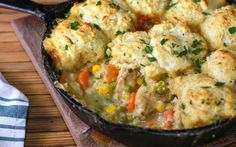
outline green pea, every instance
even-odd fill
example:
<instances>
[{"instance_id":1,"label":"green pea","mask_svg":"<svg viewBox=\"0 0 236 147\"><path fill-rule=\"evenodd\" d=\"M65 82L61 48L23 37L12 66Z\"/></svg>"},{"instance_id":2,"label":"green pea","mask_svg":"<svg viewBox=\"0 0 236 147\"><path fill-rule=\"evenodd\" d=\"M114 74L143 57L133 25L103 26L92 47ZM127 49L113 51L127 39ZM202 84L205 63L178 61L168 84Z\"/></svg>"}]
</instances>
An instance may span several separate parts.
<instances>
[{"instance_id":1,"label":"green pea","mask_svg":"<svg viewBox=\"0 0 236 147\"><path fill-rule=\"evenodd\" d=\"M165 81L162 80L157 83L157 87L156 90L158 94L162 94L161 95L166 93L168 89L167 90L167 85Z\"/></svg>"}]
</instances>

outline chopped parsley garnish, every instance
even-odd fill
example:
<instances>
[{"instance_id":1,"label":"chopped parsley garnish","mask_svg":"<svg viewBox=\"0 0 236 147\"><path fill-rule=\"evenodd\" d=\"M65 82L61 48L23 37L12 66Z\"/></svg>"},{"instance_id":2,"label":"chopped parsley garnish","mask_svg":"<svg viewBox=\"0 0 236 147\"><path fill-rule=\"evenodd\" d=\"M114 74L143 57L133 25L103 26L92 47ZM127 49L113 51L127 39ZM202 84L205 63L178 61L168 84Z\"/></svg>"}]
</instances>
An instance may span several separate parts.
<instances>
[{"instance_id":1,"label":"chopped parsley garnish","mask_svg":"<svg viewBox=\"0 0 236 147\"><path fill-rule=\"evenodd\" d=\"M199 69L194 69L193 73L194 71L194 75L195 74L201 73L201 70Z\"/></svg>"},{"instance_id":2,"label":"chopped parsley garnish","mask_svg":"<svg viewBox=\"0 0 236 147\"><path fill-rule=\"evenodd\" d=\"M96 24L93 24L94 28L99 29L97 30L101 30L100 26Z\"/></svg>"},{"instance_id":3,"label":"chopped parsley garnish","mask_svg":"<svg viewBox=\"0 0 236 147\"><path fill-rule=\"evenodd\" d=\"M212 87L209 86L203 86L200 88L207 88L205 89L210 88Z\"/></svg>"},{"instance_id":4,"label":"chopped parsley garnish","mask_svg":"<svg viewBox=\"0 0 236 147\"><path fill-rule=\"evenodd\" d=\"M224 86L225 83L223 82L216 82L215 85L216 87L220 87Z\"/></svg>"},{"instance_id":5,"label":"chopped parsley garnish","mask_svg":"<svg viewBox=\"0 0 236 147\"><path fill-rule=\"evenodd\" d=\"M223 43L224 47L227 47L228 46L225 42Z\"/></svg>"},{"instance_id":6,"label":"chopped parsley garnish","mask_svg":"<svg viewBox=\"0 0 236 147\"><path fill-rule=\"evenodd\" d=\"M230 34L232 34L236 33L236 27L230 27L228 30Z\"/></svg>"},{"instance_id":7,"label":"chopped parsley garnish","mask_svg":"<svg viewBox=\"0 0 236 147\"><path fill-rule=\"evenodd\" d=\"M219 106L224 100L222 97L220 100L216 101L216 105Z\"/></svg>"},{"instance_id":8,"label":"chopped parsley garnish","mask_svg":"<svg viewBox=\"0 0 236 147\"><path fill-rule=\"evenodd\" d=\"M191 0L195 3L197 3L201 1L202 0Z\"/></svg>"},{"instance_id":9,"label":"chopped parsley garnish","mask_svg":"<svg viewBox=\"0 0 236 147\"><path fill-rule=\"evenodd\" d=\"M201 66L206 60L206 58L204 57L202 58L196 59L194 63L195 63L195 66L199 68L200 66L201 68Z\"/></svg>"},{"instance_id":10,"label":"chopped parsley garnish","mask_svg":"<svg viewBox=\"0 0 236 147\"><path fill-rule=\"evenodd\" d=\"M194 50L191 52L195 55L201 54L199 53L203 51L203 49L201 48L199 48Z\"/></svg>"},{"instance_id":11,"label":"chopped parsley garnish","mask_svg":"<svg viewBox=\"0 0 236 147\"><path fill-rule=\"evenodd\" d=\"M147 53L152 53L153 49L153 47L149 45L146 45L145 49L144 47L144 52Z\"/></svg>"},{"instance_id":12,"label":"chopped parsley garnish","mask_svg":"<svg viewBox=\"0 0 236 147\"><path fill-rule=\"evenodd\" d=\"M173 50L173 55L176 55L178 57L186 56L188 52L189 53L190 52L189 47L188 49L185 45L184 47L184 50L183 50L179 52L175 50Z\"/></svg>"},{"instance_id":13,"label":"chopped parsley garnish","mask_svg":"<svg viewBox=\"0 0 236 147\"><path fill-rule=\"evenodd\" d=\"M65 45L64 49L67 50L68 50L68 45Z\"/></svg>"},{"instance_id":14,"label":"chopped parsley garnish","mask_svg":"<svg viewBox=\"0 0 236 147\"><path fill-rule=\"evenodd\" d=\"M119 10L120 8L120 6L114 3L110 3L112 4L109 4L110 8L115 8Z\"/></svg>"},{"instance_id":15,"label":"chopped parsley garnish","mask_svg":"<svg viewBox=\"0 0 236 147\"><path fill-rule=\"evenodd\" d=\"M146 23L148 24L146 25L150 28L153 27L154 24L150 21Z\"/></svg>"},{"instance_id":16,"label":"chopped parsley garnish","mask_svg":"<svg viewBox=\"0 0 236 147\"><path fill-rule=\"evenodd\" d=\"M161 45L163 45L169 40L164 38L163 38L160 42ZM172 45L173 45L173 44L172 43Z\"/></svg>"},{"instance_id":17,"label":"chopped parsley garnish","mask_svg":"<svg viewBox=\"0 0 236 147\"><path fill-rule=\"evenodd\" d=\"M145 44L147 44L145 40L144 39L140 39L140 41L141 41Z\"/></svg>"},{"instance_id":18,"label":"chopped parsley garnish","mask_svg":"<svg viewBox=\"0 0 236 147\"><path fill-rule=\"evenodd\" d=\"M193 40L191 47L194 48L195 48L199 45L201 45L202 41L203 40Z\"/></svg>"},{"instance_id":19,"label":"chopped parsley garnish","mask_svg":"<svg viewBox=\"0 0 236 147\"><path fill-rule=\"evenodd\" d=\"M83 16L83 14L78 15L82 18Z\"/></svg>"},{"instance_id":20,"label":"chopped parsley garnish","mask_svg":"<svg viewBox=\"0 0 236 147\"><path fill-rule=\"evenodd\" d=\"M192 101L191 99L189 103L192 105L193 104Z\"/></svg>"},{"instance_id":21,"label":"chopped parsley garnish","mask_svg":"<svg viewBox=\"0 0 236 147\"><path fill-rule=\"evenodd\" d=\"M166 9L168 10L177 5L177 1L176 3L173 3L167 6Z\"/></svg>"},{"instance_id":22,"label":"chopped parsley garnish","mask_svg":"<svg viewBox=\"0 0 236 147\"><path fill-rule=\"evenodd\" d=\"M76 30L78 29L79 23L78 21L75 21L70 24L71 28L71 29Z\"/></svg>"},{"instance_id":23,"label":"chopped parsley garnish","mask_svg":"<svg viewBox=\"0 0 236 147\"><path fill-rule=\"evenodd\" d=\"M154 57L147 57L150 62L154 62L158 60Z\"/></svg>"},{"instance_id":24,"label":"chopped parsley garnish","mask_svg":"<svg viewBox=\"0 0 236 147\"><path fill-rule=\"evenodd\" d=\"M100 2L99 0L96 4L96 6L98 6L102 4L101 0Z\"/></svg>"},{"instance_id":25,"label":"chopped parsley garnish","mask_svg":"<svg viewBox=\"0 0 236 147\"><path fill-rule=\"evenodd\" d=\"M183 103L182 102L181 107L184 111L186 109L186 105Z\"/></svg>"},{"instance_id":26,"label":"chopped parsley garnish","mask_svg":"<svg viewBox=\"0 0 236 147\"><path fill-rule=\"evenodd\" d=\"M178 44L172 43L172 47L175 48L177 45Z\"/></svg>"},{"instance_id":27,"label":"chopped parsley garnish","mask_svg":"<svg viewBox=\"0 0 236 147\"><path fill-rule=\"evenodd\" d=\"M144 67L146 66L143 64L139 64Z\"/></svg>"},{"instance_id":28,"label":"chopped parsley garnish","mask_svg":"<svg viewBox=\"0 0 236 147\"><path fill-rule=\"evenodd\" d=\"M209 12L205 12L205 11L201 13L204 15L210 15L210 13Z\"/></svg>"},{"instance_id":29,"label":"chopped parsley garnish","mask_svg":"<svg viewBox=\"0 0 236 147\"><path fill-rule=\"evenodd\" d=\"M216 105L218 106L222 103L220 99L219 101L216 101Z\"/></svg>"},{"instance_id":30,"label":"chopped parsley garnish","mask_svg":"<svg viewBox=\"0 0 236 147\"><path fill-rule=\"evenodd\" d=\"M69 12L65 14L65 18L68 18L71 14L70 10Z\"/></svg>"},{"instance_id":31,"label":"chopped parsley garnish","mask_svg":"<svg viewBox=\"0 0 236 147\"><path fill-rule=\"evenodd\" d=\"M116 36L120 35L125 34L125 31L117 31L116 34Z\"/></svg>"}]
</instances>

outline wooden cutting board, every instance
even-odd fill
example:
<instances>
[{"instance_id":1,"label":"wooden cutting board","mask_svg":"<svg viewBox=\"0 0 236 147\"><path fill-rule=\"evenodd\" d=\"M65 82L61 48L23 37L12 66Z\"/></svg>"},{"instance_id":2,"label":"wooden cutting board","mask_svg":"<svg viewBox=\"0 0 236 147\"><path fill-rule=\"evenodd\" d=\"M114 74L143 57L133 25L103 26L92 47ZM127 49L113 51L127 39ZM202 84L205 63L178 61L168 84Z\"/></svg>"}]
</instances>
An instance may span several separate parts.
<instances>
[{"instance_id":1,"label":"wooden cutting board","mask_svg":"<svg viewBox=\"0 0 236 147\"><path fill-rule=\"evenodd\" d=\"M17 35L25 50L42 79L49 91L63 118L77 146L84 146L89 147L104 146L108 147L125 146L119 143L112 139L92 129L87 125L80 120L70 109L65 103L61 97L50 83L43 68L42 60L41 55L41 42L43 33L45 28L43 23L35 17L31 16L26 17L22 18L12 21L12 25ZM234 128L226 132L224 136L211 143L201 146L207 146L211 147L219 146L236 145L236 126Z\"/></svg>"}]
</instances>

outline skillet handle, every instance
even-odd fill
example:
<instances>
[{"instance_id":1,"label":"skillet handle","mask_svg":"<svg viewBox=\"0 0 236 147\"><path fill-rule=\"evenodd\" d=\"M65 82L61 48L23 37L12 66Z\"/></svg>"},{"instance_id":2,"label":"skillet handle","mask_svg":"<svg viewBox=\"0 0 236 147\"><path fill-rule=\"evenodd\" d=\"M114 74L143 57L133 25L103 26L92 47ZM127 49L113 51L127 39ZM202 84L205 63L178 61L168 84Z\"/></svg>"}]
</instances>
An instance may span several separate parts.
<instances>
[{"instance_id":1,"label":"skillet handle","mask_svg":"<svg viewBox=\"0 0 236 147\"><path fill-rule=\"evenodd\" d=\"M19 11L34 15L40 18L44 18L45 16L45 15L42 10L43 7L44 6L33 2L29 0L1 0L0 5L0 7L6 8Z\"/></svg>"},{"instance_id":2,"label":"skillet handle","mask_svg":"<svg viewBox=\"0 0 236 147\"><path fill-rule=\"evenodd\" d=\"M34 15L40 18L45 21L45 20L52 19L58 17L59 17L65 13L65 11L69 9L76 0L70 0L66 2L54 5L44 5L32 2L33 1L27 0L1 0L0 3L0 7L6 8L23 12Z\"/></svg>"}]
</instances>

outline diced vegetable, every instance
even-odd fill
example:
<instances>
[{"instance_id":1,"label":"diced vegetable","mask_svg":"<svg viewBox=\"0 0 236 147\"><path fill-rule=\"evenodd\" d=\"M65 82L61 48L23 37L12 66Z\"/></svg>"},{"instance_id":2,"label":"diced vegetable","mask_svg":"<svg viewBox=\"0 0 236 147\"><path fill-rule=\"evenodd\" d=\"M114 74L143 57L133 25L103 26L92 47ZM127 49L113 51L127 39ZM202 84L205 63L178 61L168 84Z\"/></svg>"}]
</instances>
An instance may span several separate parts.
<instances>
[{"instance_id":1,"label":"diced vegetable","mask_svg":"<svg viewBox=\"0 0 236 147\"><path fill-rule=\"evenodd\" d=\"M134 92L133 91L130 95L130 99L129 103L127 107L128 112L132 112L134 110L135 106L135 101L136 93Z\"/></svg>"},{"instance_id":2,"label":"diced vegetable","mask_svg":"<svg viewBox=\"0 0 236 147\"><path fill-rule=\"evenodd\" d=\"M142 78L138 78L136 82L137 84L137 85L141 86L143 83L144 82Z\"/></svg>"},{"instance_id":3,"label":"diced vegetable","mask_svg":"<svg viewBox=\"0 0 236 147\"><path fill-rule=\"evenodd\" d=\"M165 81L162 80L157 83L157 88L156 89L158 94L165 94L166 93L168 89L167 90L167 85Z\"/></svg>"},{"instance_id":4,"label":"diced vegetable","mask_svg":"<svg viewBox=\"0 0 236 147\"><path fill-rule=\"evenodd\" d=\"M115 82L117 79L119 73L119 69L114 65L111 64L107 65L105 70L104 79L106 82Z\"/></svg>"},{"instance_id":5,"label":"diced vegetable","mask_svg":"<svg viewBox=\"0 0 236 147\"><path fill-rule=\"evenodd\" d=\"M160 113L164 112L165 108L165 103L162 101L158 101L157 104L156 110Z\"/></svg>"},{"instance_id":6,"label":"diced vegetable","mask_svg":"<svg viewBox=\"0 0 236 147\"><path fill-rule=\"evenodd\" d=\"M168 110L173 109L173 105L169 103L169 104L166 105L165 109Z\"/></svg>"},{"instance_id":7,"label":"diced vegetable","mask_svg":"<svg viewBox=\"0 0 236 147\"><path fill-rule=\"evenodd\" d=\"M87 89L89 86L89 82L90 74L88 70L87 69L81 72L76 80L80 85L83 90Z\"/></svg>"},{"instance_id":8,"label":"diced vegetable","mask_svg":"<svg viewBox=\"0 0 236 147\"><path fill-rule=\"evenodd\" d=\"M130 94L128 93L127 92L124 96L125 99L128 99Z\"/></svg>"},{"instance_id":9,"label":"diced vegetable","mask_svg":"<svg viewBox=\"0 0 236 147\"><path fill-rule=\"evenodd\" d=\"M101 70L101 66L96 64L96 66L95 64L92 68L93 75L94 74L100 71Z\"/></svg>"},{"instance_id":10,"label":"diced vegetable","mask_svg":"<svg viewBox=\"0 0 236 147\"><path fill-rule=\"evenodd\" d=\"M126 92L130 92L131 91L131 87L129 86L125 86L125 90Z\"/></svg>"},{"instance_id":11,"label":"diced vegetable","mask_svg":"<svg viewBox=\"0 0 236 147\"><path fill-rule=\"evenodd\" d=\"M172 110L168 110L166 113L164 123L164 127L165 129L169 129L172 125L173 123L173 119L174 111Z\"/></svg>"},{"instance_id":12,"label":"diced vegetable","mask_svg":"<svg viewBox=\"0 0 236 147\"><path fill-rule=\"evenodd\" d=\"M115 105L111 105L107 107L106 106L105 110L107 113L112 114L113 114L117 109Z\"/></svg>"},{"instance_id":13,"label":"diced vegetable","mask_svg":"<svg viewBox=\"0 0 236 147\"><path fill-rule=\"evenodd\" d=\"M98 92L103 95L107 94L111 91L112 87L108 84L107 83L99 86L98 87Z\"/></svg>"},{"instance_id":14,"label":"diced vegetable","mask_svg":"<svg viewBox=\"0 0 236 147\"><path fill-rule=\"evenodd\" d=\"M62 84L66 83L66 72L63 72L59 79L59 82Z\"/></svg>"}]
</instances>

